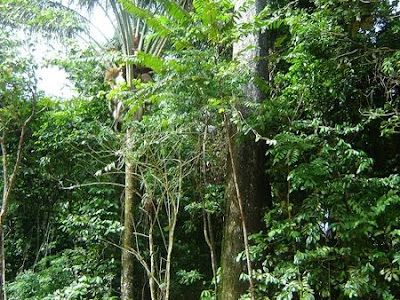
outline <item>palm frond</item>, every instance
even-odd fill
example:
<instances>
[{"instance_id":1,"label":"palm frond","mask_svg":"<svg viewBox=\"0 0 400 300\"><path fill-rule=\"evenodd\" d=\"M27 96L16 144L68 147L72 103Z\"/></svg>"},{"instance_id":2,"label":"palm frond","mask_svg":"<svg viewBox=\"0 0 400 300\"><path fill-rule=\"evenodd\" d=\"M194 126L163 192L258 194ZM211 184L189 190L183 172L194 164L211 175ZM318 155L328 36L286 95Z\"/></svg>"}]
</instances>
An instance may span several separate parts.
<instances>
[{"instance_id":1,"label":"palm frond","mask_svg":"<svg viewBox=\"0 0 400 300\"><path fill-rule=\"evenodd\" d=\"M155 30L156 30L159 35L163 36L167 36L171 34L171 30L162 23L159 18L150 12L149 11L149 10L138 7L135 3L129 0L118 0L126 11L127 12L132 15L145 21L147 25L151 27Z\"/></svg>"},{"instance_id":2,"label":"palm frond","mask_svg":"<svg viewBox=\"0 0 400 300\"><path fill-rule=\"evenodd\" d=\"M187 23L189 16L188 12L183 8L184 2L184 1L177 2L172 0L158 0L159 3L162 4L165 10L166 15L175 23L183 25Z\"/></svg>"}]
</instances>

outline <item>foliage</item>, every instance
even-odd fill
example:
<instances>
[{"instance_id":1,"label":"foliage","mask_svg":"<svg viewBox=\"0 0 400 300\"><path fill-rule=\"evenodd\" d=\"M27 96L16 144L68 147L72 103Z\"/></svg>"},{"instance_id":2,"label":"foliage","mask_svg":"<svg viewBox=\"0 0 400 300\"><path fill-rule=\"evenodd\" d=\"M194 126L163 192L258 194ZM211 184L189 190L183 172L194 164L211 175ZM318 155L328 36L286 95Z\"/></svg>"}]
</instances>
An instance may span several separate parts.
<instances>
[{"instance_id":1,"label":"foliage","mask_svg":"<svg viewBox=\"0 0 400 300\"><path fill-rule=\"evenodd\" d=\"M35 0L31 1L25 0L2 0L0 3L0 25L1 27L15 30L17 27L21 29L28 29L32 32L39 32L44 36L60 38L71 37L78 33L86 30L83 17L72 10L65 7L61 2L57 1Z\"/></svg>"},{"instance_id":2,"label":"foliage","mask_svg":"<svg viewBox=\"0 0 400 300\"><path fill-rule=\"evenodd\" d=\"M277 144L269 150L270 164L268 171L272 179L273 206L265 215L266 231L253 236L253 254L263 265L254 273L260 297L279 299L343 299L348 298L377 299L396 299L399 293L398 276L399 268L395 259L399 249L394 237L399 219L393 215L399 195L398 182L399 153L392 150L397 146L392 113L380 115L381 121L374 117L377 110L382 112L399 102L398 95L392 91L397 75L387 73L382 62L390 59L400 44L385 37L396 26L393 9L389 3L372 3L368 4L349 2L344 6L335 1L315 1L308 3L290 3L284 7L273 1L260 15L259 24L276 33L269 64L273 66L267 99L260 110L264 116L261 121L255 120ZM379 127L383 130L380 136Z\"/></svg>"},{"instance_id":3,"label":"foliage","mask_svg":"<svg viewBox=\"0 0 400 300\"><path fill-rule=\"evenodd\" d=\"M21 171L25 177L18 182L7 228L12 228L7 243L9 275L8 291L11 299L113 299L118 297L120 220L124 165L126 157L134 162L140 200L134 214L136 230L135 249L130 249L138 260L135 288L148 298L148 278L155 279L159 298L169 284L172 299L215 299L214 285L218 282L218 275L212 272L208 245L203 233L214 238L214 249L218 253L221 244L226 164L225 132L223 126L224 115L237 125L239 142L242 135L252 136L259 143L267 143L268 173L270 180L273 202L264 215L265 230L250 237L257 299L398 299L400 294L399 239L399 124L399 66L398 13L393 1L271 1L253 22L239 25L234 22L245 8L235 12L230 1L196 0L187 12L174 2L163 0L140 7L129 1L120 1L127 18L141 18L148 34L140 52L133 58L130 48L98 57L93 48L83 49L73 46L70 61L56 61L68 71L81 97L60 102L46 99L39 103L42 114L34 123L30 135L36 141L30 141ZM266 100L259 104L243 101L243 86L250 78L243 63L231 59L232 46L240 36L259 30L269 35L268 80L261 84ZM2 120L19 120L25 113L31 69L29 63L5 52L13 42L2 32L0 91ZM104 60L109 59L109 63L135 64L152 68L154 82L143 83L139 78L110 90L103 80ZM107 105L117 96L126 108L121 131L114 131ZM243 116L236 107L250 107L254 114ZM140 122L132 117L144 106L145 112ZM130 145L123 144L125 129L131 132ZM166 48L166 54L160 57L154 43ZM97 1L83 1L90 6ZM16 147L11 138L8 146Z\"/></svg>"},{"instance_id":4,"label":"foliage","mask_svg":"<svg viewBox=\"0 0 400 300\"><path fill-rule=\"evenodd\" d=\"M7 127L20 126L29 114L31 110L32 91L36 84L36 79L34 75L35 67L31 58L22 55L19 50L22 46L22 42L12 37L9 33L1 31L0 36L0 58L2 62L0 72L0 116L1 128Z\"/></svg>"},{"instance_id":5,"label":"foliage","mask_svg":"<svg viewBox=\"0 0 400 300\"><path fill-rule=\"evenodd\" d=\"M109 180L104 176L96 179L94 174L114 157L111 130L101 125L108 116L102 98L89 101L76 100L69 102L46 102L46 110L34 123L31 135L36 139L26 148L30 159L25 161L22 167L23 179L19 181L15 193L15 200L10 209L11 216L8 227L13 229L6 247L8 253L12 253L9 263L10 269L9 279L20 268L25 271L19 274L9 286L9 297L17 299L66 299L75 299L99 297L103 299L113 299L117 282L119 252L111 244L117 242L121 227L118 220L118 216L120 188L107 187L100 182ZM99 185L72 191L68 188L77 182L81 184L92 183L94 179ZM88 163L88 158L97 155L99 160ZM32 189L26 190L26 185Z\"/></svg>"},{"instance_id":6,"label":"foliage","mask_svg":"<svg viewBox=\"0 0 400 300\"><path fill-rule=\"evenodd\" d=\"M82 248L76 248L63 251L62 253L42 259L35 268L35 272L32 270L28 270L18 275L13 283L9 284L8 291L11 299L28 299L32 300L39 299L102 299L118 299L112 296L113 292L111 287L114 275L112 275L114 260L108 260L99 263L97 253L88 251Z\"/></svg>"},{"instance_id":7,"label":"foliage","mask_svg":"<svg viewBox=\"0 0 400 300\"><path fill-rule=\"evenodd\" d=\"M1 256L0 265L0 296L5 299L5 292L6 254L4 250L4 243L5 237L8 233L5 227L11 200L15 189L16 182L23 158L27 133L29 125L34 117L37 99L35 83L35 77L30 77L33 73L34 66L31 59L22 57L18 51L19 41L12 38L6 33L1 33L1 38L4 38L1 43L0 58L5 64L1 66L0 81L0 122L1 136L0 140L1 148L1 186L3 190L2 196L0 216L0 258Z\"/></svg>"}]
</instances>

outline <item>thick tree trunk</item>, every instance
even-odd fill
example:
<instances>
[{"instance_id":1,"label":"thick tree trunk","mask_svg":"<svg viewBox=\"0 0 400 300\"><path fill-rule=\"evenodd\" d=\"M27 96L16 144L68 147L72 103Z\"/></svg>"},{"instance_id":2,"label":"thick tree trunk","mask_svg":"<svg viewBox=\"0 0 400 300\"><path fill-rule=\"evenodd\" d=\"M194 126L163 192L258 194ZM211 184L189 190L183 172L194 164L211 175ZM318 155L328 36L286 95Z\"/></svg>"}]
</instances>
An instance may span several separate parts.
<instances>
[{"instance_id":1,"label":"thick tree trunk","mask_svg":"<svg viewBox=\"0 0 400 300\"><path fill-rule=\"evenodd\" d=\"M265 174L265 147L250 140L239 144L236 143L233 150L234 154L234 159L237 170L237 181L242 199L244 213L246 217L246 227L249 234L257 232L262 228L262 215L265 208L269 206L271 199L271 192L268 180ZM233 176L232 169L230 167L226 195L226 200L222 250L221 257L221 275L220 300L237 300L245 292L248 287L248 283L239 280L240 274L247 271L244 262L237 262L236 259L239 253L245 250L244 243L241 213Z\"/></svg>"},{"instance_id":2,"label":"thick tree trunk","mask_svg":"<svg viewBox=\"0 0 400 300\"><path fill-rule=\"evenodd\" d=\"M238 300L250 285L239 279L241 273L247 273L246 264L242 262L236 262L237 255L245 249L244 231L251 234L259 231L262 227L262 214L264 209L271 204L271 192L269 182L265 172L266 159L265 154L265 146L262 142L256 143L254 136L248 135L244 141L239 142L234 139L235 128L230 124L228 131L233 157L229 158L230 166L228 176L222 249L221 258L221 282L218 300ZM267 36L263 34L251 34L243 38L234 45L234 57L245 63L256 78L265 78L267 68L264 60L259 58L267 55ZM247 4L248 10L242 15L242 22L250 22L258 12L265 7L265 1L257 0L251 4ZM258 102L263 101L263 95L254 83L250 82L244 89L247 100ZM250 112L247 108L238 108L245 118ZM237 9L247 1L239 0L236 4ZM245 230L243 230L243 216L246 218ZM257 46L250 50L242 51L249 46ZM233 163L236 168L231 168ZM237 198L239 194L241 199Z\"/></svg>"}]
</instances>

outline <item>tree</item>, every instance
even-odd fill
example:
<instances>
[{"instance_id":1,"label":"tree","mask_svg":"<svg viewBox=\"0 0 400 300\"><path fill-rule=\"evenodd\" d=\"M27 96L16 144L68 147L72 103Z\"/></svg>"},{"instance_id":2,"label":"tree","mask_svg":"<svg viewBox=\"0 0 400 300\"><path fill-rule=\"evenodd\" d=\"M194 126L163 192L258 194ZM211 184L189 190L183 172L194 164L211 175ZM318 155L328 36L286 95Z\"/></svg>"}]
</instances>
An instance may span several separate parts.
<instances>
[{"instance_id":1,"label":"tree","mask_svg":"<svg viewBox=\"0 0 400 300\"><path fill-rule=\"evenodd\" d=\"M267 152L270 158L267 170L272 184L272 207L264 216L266 227L262 234L253 235L254 251L261 266L256 273L256 292L258 298L341 299L353 298L372 299L397 299L399 294L397 254L398 249L397 234L390 229L398 223L392 212L397 209L399 193L398 184L398 172L399 154L392 150L398 147L398 137L394 131L385 136L385 126L391 116L382 116L381 120L371 118L369 111L398 104L398 95L392 90L397 71L387 73L383 61L394 67L391 60L400 47L397 39L388 38L398 26L397 12L389 2L370 3L350 2L343 6L337 1L322 2L304 1L283 6L281 1L271 1L258 19L266 29L273 29L275 34L270 55L275 68L269 68L271 78L264 107L259 113L262 117L260 121L268 130L267 137L276 140L277 144Z\"/></svg>"},{"instance_id":2,"label":"tree","mask_svg":"<svg viewBox=\"0 0 400 300\"><path fill-rule=\"evenodd\" d=\"M47 100L46 110L31 122L26 141L19 170L23 175L14 183L4 231L8 230L6 253L16 253L8 261L8 293L12 298L32 300L62 298L74 299L91 298L122 298L177 299L295 299L397 299L400 293L398 209L399 205L399 141L398 137L399 69L398 11L392 2L295 1L237 2L235 10L229 1L194 0L187 12L171 1L137 2L79 1L87 7L100 4L121 29L104 55L91 48L80 50L74 47L69 61L58 61L76 82L79 97L58 102ZM6 101L0 112L8 130L2 153L17 153L21 128L31 113L32 93L9 68L6 60L0 77ZM129 79L111 86L104 82L104 73L109 66L119 72L126 68ZM115 105L121 113L113 122L106 104ZM14 93L20 101L14 101L9 92L13 84L24 88ZM42 9L49 1L33 0ZM13 167L16 160L8 154L8 165ZM139 23L141 38L134 36ZM222 268L218 274L219 254ZM166 55L159 55L165 46ZM39 11L30 9L31 16Z\"/></svg>"},{"instance_id":3,"label":"tree","mask_svg":"<svg viewBox=\"0 0 400 300\"><path fill-rule=\"evenodd\" d=\"M146 16L155 11L159 13L166 10L179 10L179 5L174 2L168 2L168 6L151 1L139 1L135 2L127 1L75 1L90 12L96 6L102 8L115 26L115 33L114 46L121 51L118 61L106 62L110 65L116 63L124 67L128 91L132 92L132 83L134 79L143 78L143 74L137 66L140 60L137 56L139 52L156 56L160 54L167 41L166 37L144 39L149 32L149 27L141 17ZM79 23L70 22L63 26L47 26L51 24L61 24L55 20L62 19L61 25L66 20L65 15L83 23L87 20L74 10L60 3L54 3L50 1L36 1L28 4L24 1L18 1L2 4L3 8L2 13L6 16L5 23L9 24L17 22L23 26L30 24L32 28L42 30L44 27L44 33L51 32L63 32L75 34L82 30ZM123 145L125 156L125 173L124 230L122 236L122 250L121 299L133 299L134 289L134 268L135 258L129 250L134 248L134 224L133 215L139 201L137 192L138 184L135 178L136 166L130 162L132 141L132 129L125 125L125 141ZM141 121L143 114L142 104L135 103L133 108L137 110L132 116L135 121ZM119 107L123 106L122 100L114 94L115 106ZM14 20L17 11L23 11L22 18ZM161 23L153 23L152 27L164 28ZM125 116L117 115L118 121L122 120ZM44 9L49 14L41 14ZM104 47L101 52L107 52ZM141 59L146 59L145 55ZM111 107L115 112L115 107Z\"/></svg>"},{"instance_id":4,"label":"tree","mask_svg":"<svg viewBox=\"0 0 400 300\"><path fill-rule=\"evenodd\" d=\"M8 0L0 2L0 26L4 26L8 30L14 30L18 28L29 31L33 33L39 33L46 37L58 39L75 37L77 34L87 32L87 29L84 25L86 20L81 15L70 9L68 9L61 2L45 0L35 0L31 1L25 0Z\"/></svg>"},{"instance_id":5,"label":"tree","mask_svg":"<svg viewBox=\"0 0 400 300\"><path fill-rule=\"evenodd\" d=\"M21 179L16 187L7 226L14 228L9 234L7 248L8 252L13 254L8 263L8 292L9 298L34 300L62 298L75 299L97 297L111 299L117 299L119 284L120 253L115 245L119 243L121 230L119 198L123 189L122 184L117 185L124 178L119 174L95 174L114 162L119 145L111 128L111 118L105 105L105 99L100 97L90 100L83 98L59 101L47 99L40 107L46 104L45 109L32 123L30 133L33 138L29 139L26 149L30 159L21 166ZM81 77L91 82L92 88L103 85L103 71L93 72L93 65L80 62L69 66L75 70L79 68Z\"/></svg>"},{"instance_id":6,"label":"tree","mask_svg":"<svg viewBox=\"0 0 400 300\"><path fill-rule=\"evenodd\" d=\"M0 59L4 62L1 67L0 88L0 123L2 134L0 140L2 156L2 187L3 189L0 216L0 299L7 299L5 291L5 262L4 239L4 228L10 201L24 153L24 144L29 124L32 120L35 114L36 96L34 81L34 74L32 74L32 63L18 56L17 51L17 43L11 39L8 35L3 33L1 37L1 44ZM19 132L19 136L16 149L13 149L7 141L11 132ZM10 148L15 155L13 159L9 153Z\"/></svg>"},{"instance_id":7,"label":"tree","mask_svg":"<svg viewBox=\"0 0 400 300\"><path fill-rule=\"evenodd\" d=\"M140 52L156 56L160 54L166 42L167 38L151 39L144 40L149 32L149 28L145 21L141 17L148 16L149 13L163 7L152 1L122 1L118 2L112 1L104 1L104 5L111 7L112 17L112 21L116 23L115 30L117 49L120 49L122 53L122 60L117 62L124 66L127 87L129 92L133 89L132 84L134 79L144 79L143 75L139 68L135 65L137 57ZM136 143L132 139L132 129L126 126L125 141L123 146L125 155L124 160L125 164L124 215L122 240L121 275L121 300L130 300L134 298L134 270L135 258L129 249L134 249L135 245L134 243L135 239L134 212L140 200L137 193L138 183L134 175L137 173L137 167L131 160L132 145ZM126 116L120 115L120 110L115 108L123 106L122 100L117 95L113 96L115 105L113 113L115 114L115 122L122 120ZM143 115L143 104L138 103L134 103L135 112L132 119L137 122L141 122ZM103 5L102 1L84 1L78 3L82 6L86 6L89 11L95 5ZM177 7L175 3L171 2L172 7Z\"/></svg>"},{"instance_id":8,"label":"tree","mask_svg":"<svg viewBox=\"0 0 400 300\"><path fill-rule=\"evenodd\" d=\"M265 155L265 145L260 142L255 141L255 136L251 134L238 139L240 133L233 124L226 120L227 140L229 152L229 166L226 196L224 230L221 260L221 278L220 299L238 299L247 289L246 284L239 279L244 270L242 264L236 261L239 254L243 251L245 252L248 278L249 279L252 299L255 299L252 280L252 268L247 236L261 229L262 211L271 204L271 192L268 179L265 173L266 162ZM266 80L266 73L267 69L265 61L268 49L267 35L258 30L248 33L233 45L234 59L238 60L251 74L252 79L249 84L244 86L244 95L245 101L259 103L265 99L257 83L261 80ZM249 5L244 1L236 1L235 10L244 10L238 22L247 23L252 21L265 6L265 1L255 1ZM249 106L237 106L237 113L244 118L248 118L252 113Z\"/></svg>"}]
</instances>

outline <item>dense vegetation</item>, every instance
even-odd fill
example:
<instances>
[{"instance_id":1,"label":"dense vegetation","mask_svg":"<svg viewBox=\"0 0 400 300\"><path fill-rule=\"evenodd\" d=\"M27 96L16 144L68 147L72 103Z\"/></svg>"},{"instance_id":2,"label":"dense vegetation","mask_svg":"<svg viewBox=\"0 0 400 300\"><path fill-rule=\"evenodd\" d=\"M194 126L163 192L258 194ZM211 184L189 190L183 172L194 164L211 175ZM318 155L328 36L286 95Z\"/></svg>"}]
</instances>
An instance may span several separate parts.
<instances>
[{"instance_id":1,"label":"dense vegetation","mask_svg":"<svg viewBox=\"0 0 400 300\"><path fill-rule=\"evenodd\" d=\"M86 19L57 1L41 0L0 0L0 113L3 197L0 215L1 233L4 245L1 281L3 299L39 300L44 299L220 299L400 299L400 111L400 21L397 1L303 0L246 3L238 8L229 0L157 1L75 1L82 12L102 4L116 24L115 37L104 44L76 42L86 31ZM76 96L70 99L50 98L37 89L36 64L24 49L32 46L21 41L22 31L40 34L68 45L68 57L47 62L64 69L75 86ZM259 53L253 44L247 44L240 51L263 54L252 59L237 52L239 41L248 36L265 37L267 42ZM243 16L254 8L257 4L257 16L244 21ZM252 199L254 186L261 186L254 195L265 189L258 199ZM233 292L226 292L227 283L239 287ZM234 243L239 243L241 250L234 252Z\"/></svg>"}]
</instances>

